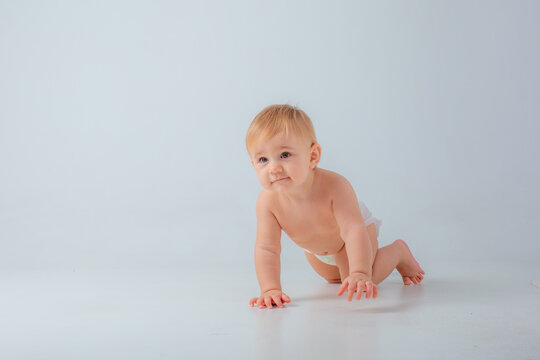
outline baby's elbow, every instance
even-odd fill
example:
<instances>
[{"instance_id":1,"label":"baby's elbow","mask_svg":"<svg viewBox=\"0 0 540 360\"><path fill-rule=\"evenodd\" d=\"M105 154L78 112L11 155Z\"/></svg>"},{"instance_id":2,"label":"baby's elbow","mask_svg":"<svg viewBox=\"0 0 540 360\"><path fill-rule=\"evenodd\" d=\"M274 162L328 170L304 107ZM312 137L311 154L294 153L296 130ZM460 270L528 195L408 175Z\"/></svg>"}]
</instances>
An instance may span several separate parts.
<instances>
[{"instance_id":1,"label":"baby's elbow","mask_svg":"<svg viewBox=\"0 0 540 360\"><path fill-rule=\"evenodd\" d=\"M258 254L263 254L270 255L279 256L281 252L281 247L279 246L274 246L266 244L257 244L255 247L255 253Z\"/></svg>"}]
</instances>

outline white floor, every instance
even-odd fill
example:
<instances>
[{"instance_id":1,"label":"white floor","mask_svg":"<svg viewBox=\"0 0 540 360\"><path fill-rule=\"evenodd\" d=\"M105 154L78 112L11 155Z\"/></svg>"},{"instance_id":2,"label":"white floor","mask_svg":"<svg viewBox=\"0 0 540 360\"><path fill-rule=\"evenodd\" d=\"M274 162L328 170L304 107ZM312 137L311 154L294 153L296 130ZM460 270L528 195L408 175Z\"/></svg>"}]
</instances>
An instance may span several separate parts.
<instances>
[{"instance_id":1,"label":"white floor","mask_svg":"<svg viewBox=\"0 0 540 360\"><path fill-rule=\"evenodd\" d=\"M421 285L404 287L396 272L383 282L377 299L349 302L335 296L338 286L324 283L307 266L284 268L283 285L293 301L284 309L261 310L249 307L248 301L258 290L252 268L130 270L122 269L104 269L60 271L2 271L0 277L0 359L212 359L219 358L272 359L540 359L540 265L493 263L487 264L423 264L427 279Z\"/></svg>"}]
</instances>

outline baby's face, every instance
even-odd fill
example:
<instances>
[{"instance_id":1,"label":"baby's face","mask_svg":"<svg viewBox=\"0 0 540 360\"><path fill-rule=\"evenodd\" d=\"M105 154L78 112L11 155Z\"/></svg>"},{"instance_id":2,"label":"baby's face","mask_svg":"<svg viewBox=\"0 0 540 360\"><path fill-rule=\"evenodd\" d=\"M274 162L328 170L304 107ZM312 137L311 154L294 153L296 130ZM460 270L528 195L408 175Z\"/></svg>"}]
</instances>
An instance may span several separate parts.
<instances>
[{"instance_id":1,"label":"baby's face","mask_svg":"<svg viewBox=\"0 0 540 360\"><path fill-rule=\"evenodd\" d=\"M251 161L256 171L259 181L264 188L273 191L293 194L301 192L310 178L310 170L316 166L319 159L313 160L311 155L313 147L318 147L320 155L320 148L317 144L312 146L308 140L299 138L294 134L286 135L282 133L275 136L265 143L259 143L255 145L250 150Z\"/></svg>"}]
</instances>

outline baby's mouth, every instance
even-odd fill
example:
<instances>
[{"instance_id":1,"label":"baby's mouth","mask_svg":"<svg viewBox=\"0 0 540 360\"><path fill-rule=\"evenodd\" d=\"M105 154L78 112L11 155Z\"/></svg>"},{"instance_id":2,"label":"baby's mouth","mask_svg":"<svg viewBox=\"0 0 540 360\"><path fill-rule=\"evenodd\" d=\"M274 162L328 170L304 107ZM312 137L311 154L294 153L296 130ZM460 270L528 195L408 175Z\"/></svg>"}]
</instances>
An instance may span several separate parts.
<instances>
[{"instance_id":1,"label":"baby's mouth","mask_svg":"<svg viewBox=\"0 0 540 360\"><path fill-rule=\"evenodd\" d=\"M284 178L279 178L273 181L273 183L283 180L288 179L288 177L282 177Z\"/></svg>"}]
</instances>

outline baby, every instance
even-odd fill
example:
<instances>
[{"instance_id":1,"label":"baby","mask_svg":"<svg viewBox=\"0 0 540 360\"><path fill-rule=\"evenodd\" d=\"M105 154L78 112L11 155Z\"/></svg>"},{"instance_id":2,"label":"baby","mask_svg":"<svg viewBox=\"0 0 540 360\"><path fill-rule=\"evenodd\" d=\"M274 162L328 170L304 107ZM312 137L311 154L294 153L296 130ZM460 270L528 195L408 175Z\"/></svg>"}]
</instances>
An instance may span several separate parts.
<instances>
[{"instance_id":1,"label":"baby","mask_svg":"<svg viewBox=\"0 0 540 360\"><path fill-rule=\"evenodd\" d=\"M265 108L255 117L247 132L246 145L252 164L263 188L256 202L257 232L254 255L256 271L260 287L260 296L250 299L250 305L262 308L282 307L291 300L282 290L280 280L280 239L282 230L298 245L304 249L308 261L317 273L331 283L341 283L337 296L341 296L347 289L348 301L352 300L356 291L356 299L360 299L364 291L366 298L376 297L378 293L377 285L385 279L396 268L401 275L405 285L421 283L424 273L403 240L399 239L387 246L379 248L377 239L381 221L373 217L365 205L357 200L353 187L342 175L316 167L321 158L321 147L317 142L313 126L308 116L301 110L288 105L273 105Z\"/></svg>"}]
</instances>

